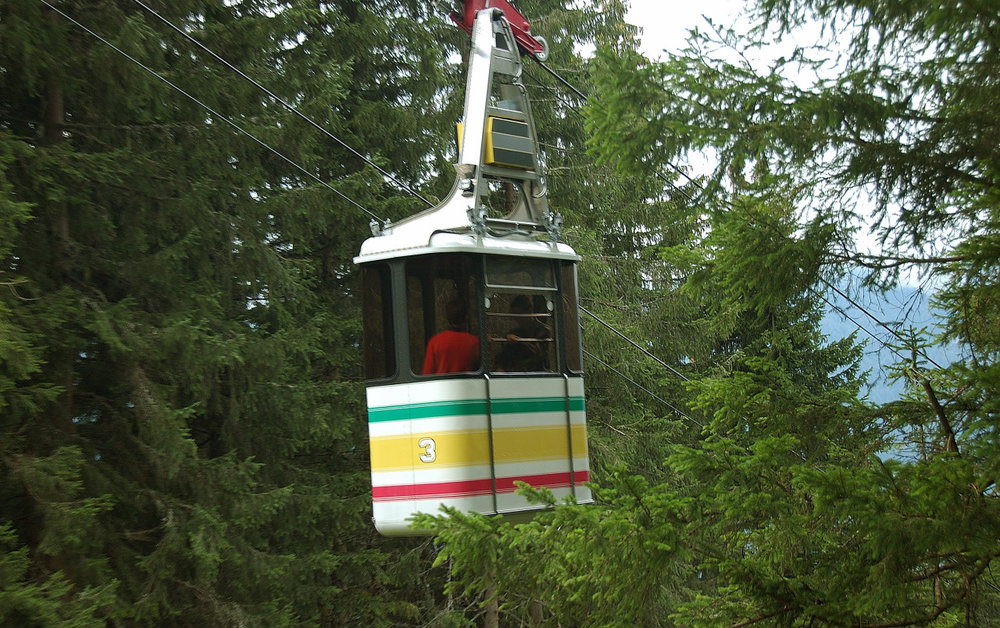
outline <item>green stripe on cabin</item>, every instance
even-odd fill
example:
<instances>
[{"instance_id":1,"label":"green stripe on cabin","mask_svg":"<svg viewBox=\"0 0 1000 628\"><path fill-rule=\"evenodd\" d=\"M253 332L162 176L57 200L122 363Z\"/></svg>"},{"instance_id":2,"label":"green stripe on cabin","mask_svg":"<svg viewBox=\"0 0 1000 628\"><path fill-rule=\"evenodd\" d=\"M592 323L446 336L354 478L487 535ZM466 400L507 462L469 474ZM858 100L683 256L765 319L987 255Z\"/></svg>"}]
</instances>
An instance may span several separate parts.
<instances>
[{"instance_id":1,"label":"green stripe on cabin","mask_svg":"<svg viewBox=\"0 0 1000 628\"><path fill-rule=\"evenodd\" d=\"M503 398L493 399L489 405L486 399L470 400L458 400L368 408L369 423L391 421L487 414L487 407L491 408L493 414L523 414L547 412L564 412L566 408L566 399L562 397L539 397L535 398ZM570 411L585 411L585 401L583 397L569 397L569 407Z\"/></svg>"}]
</instances>

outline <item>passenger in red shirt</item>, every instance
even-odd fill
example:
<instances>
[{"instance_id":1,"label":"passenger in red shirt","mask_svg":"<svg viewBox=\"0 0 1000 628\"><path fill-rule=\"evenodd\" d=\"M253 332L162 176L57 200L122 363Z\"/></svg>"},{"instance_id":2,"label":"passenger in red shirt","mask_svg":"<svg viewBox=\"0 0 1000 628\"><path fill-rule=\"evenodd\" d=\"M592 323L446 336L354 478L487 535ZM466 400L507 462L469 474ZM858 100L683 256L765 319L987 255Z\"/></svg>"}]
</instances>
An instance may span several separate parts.
<instances>
[{"instance_id":1,"label":"passenger in red shirt","mask_svg":"<svg viewBox=\"0 0 1000 628\"><path fill-rule=\"evenodd\" d=\"M472 372L478 370L480 359L478 338L464 330L467 324L467 312L465 302L455 300L446 304L446 315L449 325L447 329L435 335L428 341L423 368L423 375L462 372Z\"/></svg>"}]
</instances>

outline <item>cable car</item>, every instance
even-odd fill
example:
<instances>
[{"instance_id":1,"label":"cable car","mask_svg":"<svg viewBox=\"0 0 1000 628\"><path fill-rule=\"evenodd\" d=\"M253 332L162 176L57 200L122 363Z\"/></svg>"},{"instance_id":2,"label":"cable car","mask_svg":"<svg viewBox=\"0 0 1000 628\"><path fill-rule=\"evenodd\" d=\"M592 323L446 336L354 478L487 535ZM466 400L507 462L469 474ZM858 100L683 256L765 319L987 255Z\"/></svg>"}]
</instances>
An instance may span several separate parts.
<instances>
[{"instance_id":1,"label":"cable car","mask_svg":"<svg viewBox=\"0 0 1000 628\"><path fill-rule=\"evenodd\" d=\"M476 513L529 516L542 507L515 493L517 481L551 490L559 498L572 495L578 503L591 502L584 394L576 274L577 253L560 239L561 217L548 209L535 129L521 75L519 43L503 10L485 7L475 12L463 121L459 126L459 152L455 183L447 198L436 206L388 227L373 226L373 236L364 242L355 260L362 272L364 341L374 525L384 535L414 535L408 519L417 513L440 514L441 504Z\"/></svg>"}]
</instances>

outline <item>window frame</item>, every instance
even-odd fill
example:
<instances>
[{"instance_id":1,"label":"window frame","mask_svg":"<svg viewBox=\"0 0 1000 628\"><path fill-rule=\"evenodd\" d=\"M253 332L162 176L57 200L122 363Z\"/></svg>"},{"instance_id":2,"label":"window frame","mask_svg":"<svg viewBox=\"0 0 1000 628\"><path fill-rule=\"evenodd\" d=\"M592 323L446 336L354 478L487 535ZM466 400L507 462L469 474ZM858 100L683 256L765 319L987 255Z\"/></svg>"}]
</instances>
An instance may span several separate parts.
<instances>
[{"instance_id":1,"label":"window frame","mask_svg":"<svg viewBox=\"0 0 1000 628\"><path fill-rule=\"evenodd\" d=\"M497 376L578 376L583 374L582 339L578 307L577 261L547 257L521 256L505 252L452 251L405 256L362 264L363 370L366 382L403 383L443 378ZM467 276L464 290L469 309L468 331L479 338L479 367L476 371L423 375L422 369L427 340L441 329L441 296L420 294L422 303L413 303L411 277L418 274L407 271L415 265L434 266L454 266L455 262L447 260L460 257L465 259ZM491 351L490 318L502 318L503 312L488 312L486 301L493 293L507 295L507 305L518 293L533 298L543 297L553 305L548 317L552 348L548 353L548 369L511 372L496 370ZM498 279L499 275L490 273L490 264L509 264L514 268L535 264L543 278L542 285ZM371 280L378 276L381 310L373 313ZM384 346L382 351L375 350L371 343L378 341L379 334L372 335L377 320ZM410 319L412 306L421 310L422 322L415 326ZM383 368L372 368L372 358L381 359ZM429 301L434 307L433 314L428 308Z\"/></svg>"}]
</instances>

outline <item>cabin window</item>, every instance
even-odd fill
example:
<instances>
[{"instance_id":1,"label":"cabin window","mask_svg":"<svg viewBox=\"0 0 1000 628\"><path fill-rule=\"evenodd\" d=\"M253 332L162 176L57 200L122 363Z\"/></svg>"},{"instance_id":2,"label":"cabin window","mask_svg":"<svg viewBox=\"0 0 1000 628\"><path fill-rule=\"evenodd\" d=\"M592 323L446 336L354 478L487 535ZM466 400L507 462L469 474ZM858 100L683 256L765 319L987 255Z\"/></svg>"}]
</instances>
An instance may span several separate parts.
<instances>
[{"instance_id":1,"label":"cabin window","mask_svg":"<svg viewBox=\"0 0 1000 628\"><path fill-rule=\"evenodd\" d=\"M433 375L445 373L476 372L480 367L479 318L475 305L476 285L472 256L465 254L437 254L414 258L406 262L406 293L410 364L411 373L418 375Z\"/></svg>"},{"instance_id":2,"label":"cabin window","mask_svg":"<svg viewBox=\"0 0 1000 628\"><path fill-rule=\"evenodd\" d=\"M561 267L561 282L563 326L565 337L567 367L570 372L582 372L582 348L580 335L579 308L577 292L576 264L571 262L562 262Z\"/></svg>"},{"instance_id":3,"label":"cabin window","mask_svg":"<svg viewBox=\"0 0 1000 628\"><path fill-rule=\"evenodd\" d=\"M363 320L363 348L365 367L365 378L370 379L382 379L395 375L395 352L391 290L391 275L389 267L384 264L371 264L363 267L363 293L362 298Z\"/></svg>"},{"instance_id":4,"label":"cabin window","mask_svg":"<svg viewBox=\"0 0 1000 628\"><path fill-rule=\"evenodd\" d=\"M363 349L366 380L407 379L454 373L481 373L484 367L492 373L582 373L582 357L575 264L569 261L466 253L445 253L367 264L362 267Z\"/></svg>"},{"instance_id":5,"label":"cabin window","mask_svg":"<svg viewBox=\"0 0 1000 628\"><path fill-rule=\"evenodd\" d=\"M488 256L485 263L486 285L484 304L487 327L487 347L491 372L550 372L559 369L555 348L557 333L555 324L557 293L552 261Z\"/></svg>"}]
</instances>

